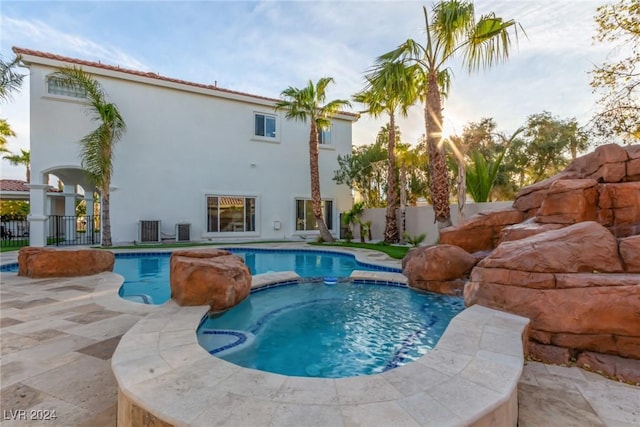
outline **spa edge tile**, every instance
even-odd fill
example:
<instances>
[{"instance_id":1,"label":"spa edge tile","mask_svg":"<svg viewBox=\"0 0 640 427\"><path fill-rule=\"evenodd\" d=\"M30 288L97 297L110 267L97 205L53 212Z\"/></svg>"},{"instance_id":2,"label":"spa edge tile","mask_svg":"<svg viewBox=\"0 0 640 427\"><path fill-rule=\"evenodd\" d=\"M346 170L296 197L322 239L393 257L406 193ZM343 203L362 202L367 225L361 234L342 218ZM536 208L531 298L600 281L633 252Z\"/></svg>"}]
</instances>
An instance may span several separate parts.
<instances>
[{"instance_id":1,"label":"spa edge tile","mask_svg":"<svg viewBox=\"0 0 640 427\"><path fill-rule=\"evenodd\" d=\"M345 405L354 405L393 400L403 397L401 393L388 381L384 377L379 375L373 376L363 376L343 378L336 380L336 387L340 404Z\"/></svg>"},{"instance_id":2,"label":"spa edge tile","mask_svg":"<svg viewBox=\"0 0 640 427\"><path fill-rule=\"evenodd\" d=\"M381 402L357 405L346 405L342 407L342 412L344 419L344 427L369 426L382 426L405 427L419 427L422 425L396 401L389 401L387 402Z\"/></svg>"},{"instance_id":3,"label":"spa edge tile","mask_svg":"<svg viewBox=\"0 0 640 427\"><path fill-rule=\"evenodd\" d=\"M300 377L288 377L274 396L273 400L281 403L304 404L336 405L339 403L336 386L336 380L327 378L315 378L310 381L308 378Z\"/></svg>"}]
</instances>

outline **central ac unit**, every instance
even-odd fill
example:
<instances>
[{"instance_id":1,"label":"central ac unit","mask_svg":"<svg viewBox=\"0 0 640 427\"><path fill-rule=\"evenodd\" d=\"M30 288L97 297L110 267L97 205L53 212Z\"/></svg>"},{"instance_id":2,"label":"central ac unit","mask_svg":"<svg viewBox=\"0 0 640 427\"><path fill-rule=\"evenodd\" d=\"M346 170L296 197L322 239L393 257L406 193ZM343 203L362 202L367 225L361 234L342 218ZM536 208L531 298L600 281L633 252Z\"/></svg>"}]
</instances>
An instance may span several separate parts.
<instances>
[{"instance_id":1,"label":"central ac unit","mask_svg":"<svg viewBox=\"0 0 640 427\"><path fill-rule=\"evenodd\" d=\"M138 235L140 243L152 243L161 242L160 221L158 220L139 220L139 231Z\"/></svg>"},{"instance_id":2,"label":"central ac unit","mask_svg":"<svg viewBox=\"0 0 640 427\"><path fill-rule=\"evenodd\" d=\"M176 231L175 233L177 242L187 242L191 240L190 235L190 228L191 224L187 223L179 223L177 224L176 225Z\"/></svg>"}]
</instances>

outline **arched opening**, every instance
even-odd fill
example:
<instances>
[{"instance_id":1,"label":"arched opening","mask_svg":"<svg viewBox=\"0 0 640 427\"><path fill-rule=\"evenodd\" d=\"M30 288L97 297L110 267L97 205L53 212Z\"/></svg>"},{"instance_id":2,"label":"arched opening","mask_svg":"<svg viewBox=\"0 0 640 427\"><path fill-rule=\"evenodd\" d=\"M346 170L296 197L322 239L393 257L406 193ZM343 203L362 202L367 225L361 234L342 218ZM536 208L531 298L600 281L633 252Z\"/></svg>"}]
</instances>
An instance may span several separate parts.
<instances>
[{"instance_id":1,"label":"arched opening","mask_svg":"<svg viewBox=\"0 0 640 427\"><path fill-rule=\"evenodd\" d=\"M95 188L90 182L84 170L76 166L59 166L44 170L39 175L40 184L29 184L30 190L31 211L29 217L31 234L29 243L33 246L53 245L58 246L81 245L95 245L100 244L100 198Z\"/></svg>"}]
</instances>

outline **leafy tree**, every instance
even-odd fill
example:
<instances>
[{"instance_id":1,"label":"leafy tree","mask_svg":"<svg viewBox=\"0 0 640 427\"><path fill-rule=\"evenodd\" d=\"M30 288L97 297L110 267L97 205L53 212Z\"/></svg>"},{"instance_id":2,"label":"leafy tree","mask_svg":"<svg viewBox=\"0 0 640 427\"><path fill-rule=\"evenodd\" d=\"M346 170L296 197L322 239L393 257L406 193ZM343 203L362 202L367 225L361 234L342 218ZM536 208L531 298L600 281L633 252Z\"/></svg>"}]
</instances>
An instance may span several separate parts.
<instances>
[{"instance_id":1,"label":"leafy tree","mask_svg":"<svg viewBox=\"0 0 640 427\"><path fill-rule=\"evenodd\" d=\"M0 216L2 219L2 221L25 221L30 211L30 206L28 201L14 200L0 200Z\"/></svg>"},{"instance_id":2,"label":"leafy tree","mask_svg":"<svg viewBox=\"0 0 640 427\"><path fill-rule=\"evenodd\" d=\"M611 42L616 44L618 51L627 48L624 58L614 59L594 68L592 72L591 86L595 92L601 92L601 97L598 102L602 110L593 118L591 123L595 134L605 139L618 135L624 141L631 144L640 140L640 67L640 5L639 0L619 0L618 2L606 4L598 8L595 20L598 26L598 32L594 39L599 42Z\"/></svg>"},{"instance_id":3,"label":"leafy tree","mask_svg":"<svg viewBox=\"0 0 640 427\"><path fill-rule=\"evenodd\" d=\"M319 155L318 140L318 129L327 129L330 125L330 118L344 107L351 105L348 100L337 99L326 103L326 87L333 82L333 78L322 77L315 84L310 80L305 88L298 88L290 87L281 92L282 100L276 103L276 109L287 109L285 118L303 122L310 121L309 150L311 193L314 217L318 226L321 239L326 242L332 242L335 240L330 233L323 218L321 202L320 184L318 160Z\"/></svg>"},{"instance_id":4,"label":"leafy tree","mask_svg":"<svg viewBox=\"0 0 640 427\"><path fill-rule=\"evenodd\" d=\"M578 128L575 119L561 120L547 111L529 116L525 125L523 135L527 143L525 150L526 162L525 166L528 179L522 185L527 185L537 182L560 172L569 163L568 154L572 152L571 147L575 140L583 138L576 135Z\"/></svg>"},{"instance_id":5,"label":"leafy tree","mask_svg":"<svg viewBox=\"0 0 640 427\"><path fill-rule=\"evenodd\" d=\"M399 241L400 235L397 226L396 212L398 205L396 158L395 147L397 142L395 118L398 112L406 118L409 108L417 99L416 85L413 80L415 75L415 70L406 67L402 62L387 62L379 65L374 74L367 77L367 85L364 90L354 95L354 101L367 105L365 112L375 117L379 117L383 112L389 115L387 146L388 161L387 172L387 207L385 217L384 241L388 243L395 243Z\"/></svg>"},{"instance_id":6,"label":"leafy tree","mask_svg":"<svg viewBox=\"0 0 640 427\"><path fill-rule=\"evenodd\" d=\"M406 208L409 203L414 204L417 202L417 198L426 192L428 185L426 175L422 169L422 165L428 164L420 145L412 148L409 144L400 144L398 146L398 166L400 197L400 222L399 232L401 245L406 242L405 224L406 212Z\"/></svg>"},{"instance_id":7,"label":"leafy tree","mask_svg":"<svg viewBox=\"0 0 640 427\"><path fill-rule=\"evenodd\" d=\"M444 150L442 146L442 96L448 93L450 78L450 72L448 65L458 53L470 72L482 68L487 68L508 58L511 40L510 31L518 29L515 20L506 20L491 13L482 16L476 21L473 2L469 1L448 0L437 2L433 8L430 20L426 7L423 8L425 21L426 42L423 46L411 38L394 50L379 57L377 61L377 69L381 69L388 62L399 61L405 64L417 65L421 78L415 80L419 83L420 95L425 102L424 114L428 149L431 195L439 228L451 225L449 202L449 188L447 168Z\"/></svg>"},{"instance_id":8,"label":"leafy tree","mask_svg":"<svg viewBox=\"0 0 640 427\"><path fill-rule=\"evenodd\" d=\"M352 147L352 154L345 156L338 156L339 169L334 172L334 180L339 184L346 184L353 190L355 190L362 199L365 208L370 208L383 207L385 202L387 167L387 142L388 132L385 125L379 132L375 144L356 146Z\"/></svg>"},{"instance_id":9,"label":"leafy tree","mask_svg":"<svg viewBox=\"0 0 640 427\"><path fill-rule=\"evenodd\" d=\"M20 165L24 165L26 168L26 182L30 184L30 150L21 149L21 154L15 154L5 155L3 158L8 161L13 165L17 166Z\"/></svg>"},{"instance_id":10,"label":"leafy tree","mask_svg":"<svg viewBox=\"0 0 640 427\"><path fill-rule=\"evenodd\" d=\"M89 101L86 111L99 126L81 139L81 149L80 153L81 163L91 181L101 193L102 231L102 246L108 247L112 246L110 219L110 185L113 172L113 164L115 145L122 137L126 131L126 125L116 105L108 101L103 88L95 78L78 67L65 67L58 69L54 75L61 79L62 83L71 86L79 86L85 90Z\"/></svg>"}]
</instances>

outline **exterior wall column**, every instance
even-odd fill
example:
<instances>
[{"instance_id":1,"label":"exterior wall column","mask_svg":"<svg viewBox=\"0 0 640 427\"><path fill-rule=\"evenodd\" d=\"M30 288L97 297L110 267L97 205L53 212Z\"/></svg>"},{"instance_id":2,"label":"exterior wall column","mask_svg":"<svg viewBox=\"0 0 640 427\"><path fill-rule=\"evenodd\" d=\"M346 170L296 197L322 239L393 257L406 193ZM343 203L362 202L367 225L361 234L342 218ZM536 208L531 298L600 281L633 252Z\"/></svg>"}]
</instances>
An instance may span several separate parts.
<instances>
[{"instance_id":1,"label":"exterior wall column","mask_svg":"<svg viewBox=\"0 0 640 427\"><path fill-rule=\"evenodd\" d=\"M46 226L48 218L45 211L46 193L50 186L46 184L27 184L30 190L30 212L27 218L29 222L29 246L42 247L46 246L47 238L47 228Z\"/></svg>"},{"instance_id":2,"label":"exterior wall column","mask_svg":"<svg viewBox=\"0 0 640 427\"><path fill-rule=\"evenodd\" d=\"M93 242L94 224L94 203L93 192L85 191L84 199L86 206L86 235L90 242Z\"/></svg>"},{"instance_id":3,"label":"exterior wall column","mask_svg":"<svg viewBox=\"0 0 640 427\"><path fill-rule=\"evenodd\" d=\"M65 238L68 242L76 239L76 232L77 226L76 222L70 218L76 216L75 202L76 200L76 190L75 186L71 185L64 185L63 190L65 201Z\"/></svg>"}]
</instances>

